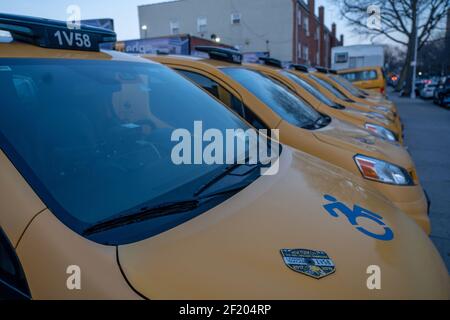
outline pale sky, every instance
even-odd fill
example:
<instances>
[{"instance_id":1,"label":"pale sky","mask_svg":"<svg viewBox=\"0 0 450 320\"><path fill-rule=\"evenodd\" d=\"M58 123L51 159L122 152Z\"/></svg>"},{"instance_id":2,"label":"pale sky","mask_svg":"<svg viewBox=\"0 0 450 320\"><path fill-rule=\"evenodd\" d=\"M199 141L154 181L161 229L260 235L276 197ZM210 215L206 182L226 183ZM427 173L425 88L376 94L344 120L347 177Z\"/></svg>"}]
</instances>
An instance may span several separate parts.
<instances>
[{"instance_id":1,"label":"pale sky","mask_svg":"<svg viewBox=\"0 0 450 320\"><path fill-rule=\"evenodd\" d=\"M0 0L0 12L5 13L28 15L61 20L66 20L67 16L66 10L68 6L73 4L78 5L81 9L82 19L110 18L114 19L118 39L123 40L139 38L138 5L162 2L167 2L167 0L37 0ZM351 35L351 30L346 25L344 21L340 21L339 11L332 3L336 1L328 0L316 0L316 15L318 10L317 7L321 5L325 6L326 25L330 28L333 21L337 23L337 27L338 35L344 32L346 45L365 42L357 36Z\"/></svg>"}]
</instances>

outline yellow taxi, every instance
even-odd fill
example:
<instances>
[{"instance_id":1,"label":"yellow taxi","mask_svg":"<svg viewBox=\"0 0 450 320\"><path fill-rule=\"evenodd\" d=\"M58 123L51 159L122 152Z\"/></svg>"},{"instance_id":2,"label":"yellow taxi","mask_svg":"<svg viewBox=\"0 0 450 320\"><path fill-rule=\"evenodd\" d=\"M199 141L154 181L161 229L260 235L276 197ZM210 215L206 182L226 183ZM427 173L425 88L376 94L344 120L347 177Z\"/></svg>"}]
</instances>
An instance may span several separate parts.
<instances>
[{"instance_id":1,"label":"yellow taxi","mask_svg":"<svg viewBox=\"0 0 450 320\"><path fill-rule=\"evenodd\" d=\"M323 74L315 70L317 69L306 68L302 65L293 65L291 72L306 81L335 103L344 107L358 110L365 113L369 112L373 117L377 117L381 124L379 124L368 127L368 129L375 133L391 136L393 134L396 140L403 141L403 126L397 117L399 117L394 106L390 107L379 105L375 106L371 106L365 103L358 102L347 96L332 83L326 80L328 77L322 78ZM378 112L384 112L384 115ZM383 128L389 130L387 131L383 130ZM386 120L387 116L390 120Z\"/></svg>"},{"instance_id":2,"label":"yellow taxi","mask_svg":"<svg viewBox=\"0 0 450 320\"><path fill-rule=\"evenodd\" d=\"M386 140L403 142L402 136L394 133L397 127L394 122L390 121L385 117L376 112L367 112L343 105L330 99L307 81L298 75L291 69L284 69L281 61L271 58L262 58L263 64L245 64L250 68L261 72L286 86L291 90L301 97L306 100L318 111L341 120L349 122L357 126L368 130L379 137ZM302 70L307 73L311 69L306 66L296 65L296 70Z\"/></svg>"},{"instance_id":3,"label":"yellow taxi","mask_svg":"<svg viewBox=\"0 0 450 320\"><path fill-rule=\"evenodd\" d=\"M402 124L398 112L396 105L391 101L381 94L363 90L358 88L349 81L343 77L339 75L336 71L332 70L322 69L318 73L332 84L338 90L344 93L350 100L354 100L360 104L366 104L374 108L379 112L383 114L388 116L392 120L394 120L398 127L402 128Z\"/></svg>"},{"instance_id":4,"label":"yellow taxi","mask_svg":"<svg viewBox=\"0 0 450 320\"><path fill-rule=\"evenodd\" d=\"M370 90L370 92L376 92L386 96L386 88L387 84L385 76L382 67L362 67L360 68L356 68L340 70L339 69L338 74L345 78L361 89L366 90Z\"/></svg>"},{"instance_id":5,"label":"yellow taxi","mask_svg":"<svg viewBox=\"0 0 450 320\"><path fill-rule=\"evenodd\" d=\"M209 95L167 67L142 59L115 52L100 50L101 43L115 40L115 34L106 30L83 26L79 29L68 29L66 23L42 19L0 14L0 28L11 33L11 40L0 42L0 85L2 89L0 118L0 297L18 299L343 299L449 299L448 273L435 247L417 225L384 197L365 184L363 179L304 153L282 145L278 156L279 172L273 175L262 175L261 163L180 165L173 162L174 131L189 134L197 120L217 134L227 130L251 130L250 126ZM375 264L382 273L382 290L369 290L367 269Z\"/></svg>"},{"instance_id":6,"label":"yellow taxi","mask_svg":"<svg viewBox=\"0 0 450 320\"><path fill-rule=\"evenodd\" d=\"M398 114L397 109L394 103L386 99L385 97L378 94L370 93L358 88L346 79L341 76L335 71L324 68L316 67L317 71L313 74L316 76L327 82L340 92L350 100L367 106L383 114L390 116L393 112L396 120L398 118Z\"/></svg>"},{"instance_id":7,"label":"yellow taxi","mask_svg":"<svg viewBox=\"0 0 450 320\"><path fill-rule=\"evenodd\" d=\"M211 94L256 128L278 129L281 142L295 148L329 162L352 173L356 177L363 177L368 185L379 191L417 222L426 233L430 233L429 210L428 202L417 175L414 164L409 154L401 145L377 138L365 130L317 111L305 100L299 97L269 77L241 63L242 57L237 51L213 47L197 47L195 51L206 53L208 57L177 56L165 55L144 55L143 57L162 63L176 70Z\"/></svg>"}]
</instances>

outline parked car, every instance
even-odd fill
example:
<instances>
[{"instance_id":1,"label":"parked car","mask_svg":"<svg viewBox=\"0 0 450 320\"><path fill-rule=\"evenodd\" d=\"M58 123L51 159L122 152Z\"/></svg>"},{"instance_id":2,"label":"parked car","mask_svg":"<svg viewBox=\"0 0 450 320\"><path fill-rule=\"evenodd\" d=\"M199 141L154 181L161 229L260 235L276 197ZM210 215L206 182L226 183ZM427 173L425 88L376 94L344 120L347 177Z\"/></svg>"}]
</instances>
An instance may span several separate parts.
<instances>
[{"instance_id":1,"label":"parked car","mask_svg":"<svg viewBox=\"0 0 450 320\"><path fill-rule=\"evenodd\" d=\"M361 67L363 68L346 69L337 71L340 75L345 78L356 86L362 89L376 91L386 96L386 89L387 83L383 69L380 67Z\"/></svg>"},{"instance_id":2,"label":"parked car","mask_svg":"<svg viewBox=\"0 0 450 320\"><path fill-rule=\"evenodd\" d=\"M394 114L394 117L397 117L397 109L394 103L386 98L385 96L378 92L373 92L375 91L361 89L356 86L346 79L338 74L336 71L325 68L320 67L316 67L317 70L316 75L321 78L333 85L337 89L339 90L350 99L354 101L376 107L379 113L386 115L390 118L390 114Z\"/></svg>"},{"instance_id":3,"label":"parked car","mask_svg":"<svg viewBox=\"0 0 450 320\"><path fill-rule=\"evenodd\" d=\"M417 81L416 79L415 86L415 90L416 96L420 96L420 94L421 90L425 87L426 83L427 83L425 79L418 79Z\"/></svg>"},{"instance_id":4,"label":"parked car","mask_svg":"<svg viewBox=\"0 0 450 320\"><path fill-rule=\"evenodd\" d=\"M171 158L174 144L172 134L175 129L191 130L195 122L201 120L205 129L214 128L216 134L234 129L247 131L251 126L217 100L169 68L140 58L98 48L101 43L115 41L115 32L82 25L79 30L68 29L67 22L0 14L0 28L11 33L13 41L0 44L0 86L2 90L0 119L0 298L47 299L373 299L375 294L367 288L367 267L377 265L383 272L383 289L376 293L377 299L449 299L448 270L428 237L412 220L359 178L324 161L286 146L281 146L278 175L261 175L261 163L176 165Z\"/></svg>"},{"instance_id":5,"label":"parked car","mask_svg":"<svg viewBox=\"0 0 450 320\"><path fill-rule=\"evenodd\" d=\"M446 76L441 79L438 85L435 90L434 95L434 103L435 103L442 106L448 106L448 102L450 94L450 76Z\"/></svg>"},{"instance_id":6,"label":"parked car","mask_svg":"<svg viewBox=\"0 0 450 320\"><path fill-rule=\"evenodd\" d=\"M387 84L392 87L396 87L398 83L399 79L399 76L396 74L392 73L391 72L387 78Z\"/></svg>"},{"instance_id":7,"label":"parked car","mask_svg":"<svg viewBox=\"0 0 450 320\"><path fill-rule=\"evenodd\" d=\"M328 69L319 68L315 67L312 71L306 73L301 70L295 70L298 74L318 89L325 95L336 103L343 106L361 111L365 113L369 112L374 117L378 119L380 123L377 123L377 132L383 132L397 140L403 143L403 127L395 105L387 100L374 97L367 93L355 87L350 83L344 84L358 96L354 96L337 82L332 80L329 76L330 75ZM334 75L339 82L347 82L344 78Z\"/></svg>"},{"instance_id":8,"label":"parked car","mask_svg":"<svg viewBox=\"0 0 450 320\"><path fill-rule=\"evenodd\" d=\"M429 99L434 98L435 91L437 87L437 83L428 83L430 84L426 84L420 91L420 97L421 97L425 99Z\"/></svg>"},{"instance_id":9,"label":"parked car","mask_svg":"<svg viewBox=\"0 0 450 320\"><path fill-rule=\"evenodd\" d=\"M197 47L196 51L203 51L209 54L209 59L200 59L187 56L149 55L144 56L154 61L162 63L176 70L206 90L250 123L259 128L262 124L271 129L280 129L280 142L319 158L365 179L373 188L378 190L416 221L426 233L430 232L427 201L416 172L415 166L408 152L398 144L375 138L369 132L330 116L320 108L320 112L314 109L315 99L305 95L308 100L297 95L294 87L291 91L284 76L278 76L279 69L272 70L268 67L255 64L242 64L236 51L211 47ZM383 177L385 173L395 172L406 179L402 181ZM372 169L364 166L372 164ZM367 174L372 171L377 174Z\"/></svg>"},{"instance_id":10,"label":"parked car","mask_svg":"<svg viewBox=\"0 0 450 320\"><path fill-rule=\"evenodd\" d=\"M364 128L369 130L374 134L390 141L396 141L403 143L402 129L391 119L389 119L384 115L379 113L381 106L371 106L356 102L348 98L340 91L331 84L323 80L315 75L317 69L299 65L293 65L292 69L288 70L289 73L305 82L319 92L325 98L332 101L334 105L339 106L344 113L353 116L355 120L345 119L345 120L353 123L356 119L359 120L358 126L363 126ZM384 111L388 110L382 107Z\"/></svg>"}]
</instances>

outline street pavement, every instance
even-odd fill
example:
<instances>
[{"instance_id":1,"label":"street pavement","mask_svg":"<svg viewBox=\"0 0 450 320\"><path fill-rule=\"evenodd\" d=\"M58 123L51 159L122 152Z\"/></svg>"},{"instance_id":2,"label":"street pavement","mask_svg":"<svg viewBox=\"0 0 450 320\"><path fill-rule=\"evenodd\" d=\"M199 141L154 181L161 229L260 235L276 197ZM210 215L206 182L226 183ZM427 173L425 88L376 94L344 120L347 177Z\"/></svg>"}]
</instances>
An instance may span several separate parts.
<instances>
[{"instance_id":1,"label":"street pavement","mask_svg":"<svg viewBox=\"0 0 450 320\"><path fill-rule=\"evenodd\" d=\"M415 100L399 97L397 93L390 92L389 99L393 101L397 104L402 121L405 126L405 143L414 160L418 170L419 177L431 200L431 211L432 233L431 238L441 254L447 266L447 268L450 272L450 109L446 109L433 104L432 100L423 100L419 98Z\"/></svg>"}]
</instances>

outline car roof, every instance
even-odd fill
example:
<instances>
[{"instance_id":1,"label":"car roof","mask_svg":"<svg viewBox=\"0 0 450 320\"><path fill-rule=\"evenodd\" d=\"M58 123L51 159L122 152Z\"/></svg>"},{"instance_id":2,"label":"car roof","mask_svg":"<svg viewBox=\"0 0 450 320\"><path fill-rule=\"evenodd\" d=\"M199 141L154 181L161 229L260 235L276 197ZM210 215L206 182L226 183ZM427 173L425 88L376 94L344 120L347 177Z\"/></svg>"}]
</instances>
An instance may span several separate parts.
<instances>
[{"instance_id":1,"label":"car roof","mask_svg":"<svg viewBox=\"0 0 450 320\"><path fill-rule=\"evenodd\" d=\"M224 61L207 58L200 57L196 56L172 55L161 55L149 54L145 54L140 57L152 59L155 58L159 61L184 63L188 62L201 63L207 64L218 68L225 67L241 67L244 65L231 63Z\"/></svg>"},{"instance_id":2,"label":"car roof","mask_svg":"<svg viewBox=\"0 0 450 320\"><path fill-rule=\"evenodd\" d=\"M7 42L0 42L0 58L14 58L59 59L95 60L114 61L139 62L148 63L149 61L140 57L111 50L91 51L86 51L68 50L44 48L23 42L15 41L11 41ZM154 63L156 62L149 62Z\"/></svg>"},{"instance_id":3,"label":"car roof","mask_svg":"<svg viewBox=\"0 0 450 320\"><path fill-rule=\"evenodd\" d=\"M285 69L279 68L268 65L255 63L244 63L243 66L249 66L247 67L263 70L269 70L273 71L278 72L285 70L287 69Z\"/></svg>"}]
</instances>

